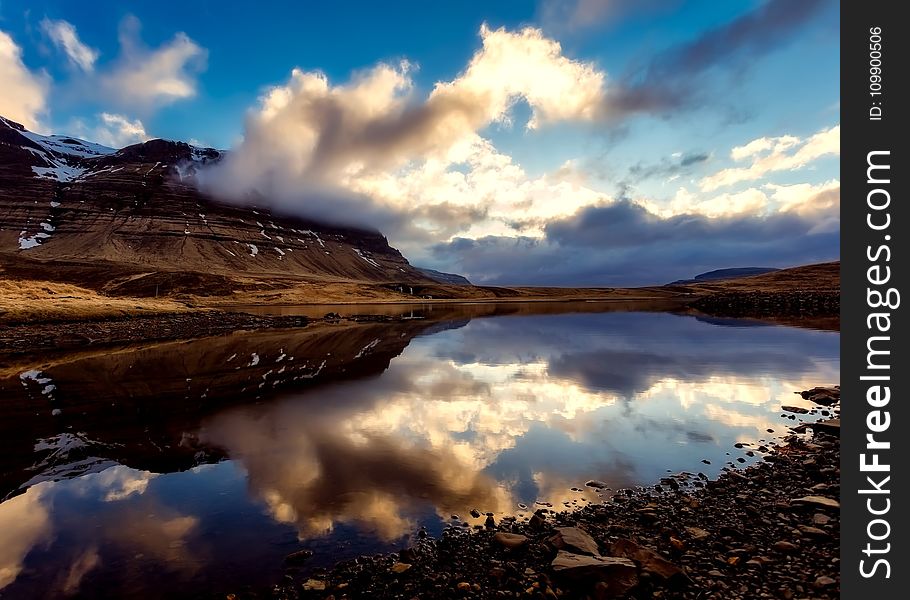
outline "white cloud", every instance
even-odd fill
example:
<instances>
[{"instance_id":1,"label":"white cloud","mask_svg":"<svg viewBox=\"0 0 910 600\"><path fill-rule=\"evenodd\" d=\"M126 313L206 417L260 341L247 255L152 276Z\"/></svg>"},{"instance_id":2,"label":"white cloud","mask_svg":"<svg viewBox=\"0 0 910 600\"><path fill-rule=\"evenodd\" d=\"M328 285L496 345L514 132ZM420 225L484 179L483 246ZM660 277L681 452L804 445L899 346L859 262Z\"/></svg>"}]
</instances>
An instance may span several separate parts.
<instances>
[{"instance_id":1,"label":"white cloud","mask_svg":"<svg viewBox=\"0 0 910 600\"><path fill-rule=\"evenodd\" d=\"M41 130L41 119L46 113L47 109L46 105L50 82L49 78L45 73L36 74L29 70L23 62L21 49L7 33L0 31L0 90L0 115L20 123L27 128L34 131Z\"/></svg>"},{"instance_id":2,"label":"white cloud","mask_svg":"<svg viewBox=\"0 0 910 600\"><path fill-rule=\"evenodd\" d=\"M739 215L753 215L757 217L763 217L776 213L784 213L791 212L804 217L816 217L822 219L836 217L839 209L840 191L840 182L835 178L819 184L803 183L784 185L770 183L736 192L730 192L707 196L694 193L686 187L680 187L669 202L661 203L645 198L636 201L654 214L664 219L681 215L701 215L709 217L731 217Z\"/></svg>"},{"instance_id":3,"label":"white cloud","mask_svg":"<svg viewBox=\"0 0 910 600\"><path fill-rule=\"evenodd\" d=\"M151 138L147 133L143 124L139 119L131 120L123 115L104 112L97 115L96 125L92 127L86 126L84 122L77 122L75 129L77 134L95 142L114 148L121 148L133 144L143 142Z\"/></svg>"},{"instance_id":4,"label":"white cloud","mask_svg":"<svg viewBox=\"0 0 910 600\"><path fill-rule=\"evenodd\" d=\"M605 75L592 64L573 60L564 56L559 43L544 36L541 30L529 27L516 32L510 32L502 28L493 31L483 24L480 31L483 47L472 59L463 75L451 82L437 84L428 102L445 99L479 101L485 105L487 123L506 118L511 105L518 99L524 99L532 109L532 116L526 127L532 130L548 122L567 120L591 120L599 117L604 100Z\"/></svg>"},{"instance_id":5,"label":"white cloud","mask_svg":"<svg viewBox=\"0 0 910 600\"><path fill-rule=\"evenodd\" d=\"M359 225L378 226L395 238L394 225L379 223L377 213L406 224L409 236L445 238L491 212L513 220L539 217L554 212L568 215L582 198L590 201L593 191L566 198L564 192L578 185L556 176L532 179L507 155L500 153L480 133L493 123L509 124L514 103L524 100L532 111L526 128L536 129L557 121L598 119L603 103L605 75L593 65L565 57L559 44L532 27L513 32L481 26L481 45L459 77L437 83L427 96L418 99L411 75L415 67L409 63L381 64L359 73L345 84L331 84L325 74L294 69L288 83L269 89L248 117L243 140L209 181L216 193L243 201L254 192L306 217L338 220L340 214ZM506 230L507 224L491 225Z\"/></svg>"},{"instance_id":6,"label":"white cloud","mask_svg":"<svg viewBox=\"0 0 910 600\"><path fill-rule=\"evenodd\" d=\"M64 52L71 63L86 72L91 72L99 55L99 51L86 45L79 39L75 26L64 20L51 20L45 17L40 24L42 31L49 37L56 47Z\"/></svg>"},{"instance_id":7,"label":"white cloud","mask_svg":"<svg viewBox=\"0 0 910 600\"><path fill-rule=\"evenodd\" d=\"M731 153L731 158L737 162L751 157L752 163L747 167L734 167L725 169L702 179L699 184L702 191L710 191L745 181L754 181L771 172L796 170L819 158L829 155L838 155L840 151L840 126L836 126L823 130L803 140L792 136L786 136L774 138L759 138L743 146L734 148Z\"/></svg>"},{"instance_id":8,"label":"white cloud","mask_svg":"<svg viewBox=\"0 0 910 600\"><path fill-rule=\"evenodd\" d=\"M710 217L730 216L745 213L760 214L768 205L768 197L761 189L751 188L735 193L727 193L703 199L682 188L677 193L669 210L663 214L667 216L682 214L700 214Z\"/></svg>"},{"instance_id":9,"label":"white cloud","mask_svg":"<svg viewBox=\"0 0 910 600\"><path fill-rule=\"evenodd\" d=\"M792 136L781 136L779 137L764 137L755 139L743 146L734 147L731 152L731 159L738 161L770 150L774 153L781 153L800 142L799 138Z\"/></svg>"},{"instance_id":10,"label":"white cloud","mask_svg":"<svg viewBox=\"0 0 910 600\"><path fill-rule=\"evenodd\" d=\"M121 55L112 68L100 76L100 88L111 101L137 109L149 109L170 104L176 101L194 97L197 92L197 76L205 67L208 52L182 32L176 34L172 40L154 49L145 48L139 37L140 22L134 17L127 17L122 24L120 33Z\"/></svg>"},{"instance_id":11,"label":"white cloud","mask_svg":"<svg viewBox=\"0 0 910 600\"><path fill-rule=\"evenodd\" d=\"M39 484L28 489L25 493L7 500L0 504L0 529L4 534L5 541L0 547L0 590L14 581L23 569L25 558L34 547L45 542L52 532L52 525L49 513L44 501L44 494L49 484Z\"/></svg>"}]
</instances>

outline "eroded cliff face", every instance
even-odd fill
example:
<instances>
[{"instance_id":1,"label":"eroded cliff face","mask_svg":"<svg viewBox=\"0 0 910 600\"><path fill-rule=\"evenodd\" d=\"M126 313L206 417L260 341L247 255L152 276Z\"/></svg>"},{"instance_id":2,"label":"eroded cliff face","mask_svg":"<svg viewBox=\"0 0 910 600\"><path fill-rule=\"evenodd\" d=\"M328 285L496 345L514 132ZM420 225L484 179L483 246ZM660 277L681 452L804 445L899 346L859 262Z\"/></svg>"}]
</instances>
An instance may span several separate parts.
<instances>
[{"instance_id":1,"label":"eroded cliff face","mask_svg":"<svg viewBox=\"0 0 910 600\"><path fill-rule=\"evenodd\" d=\"M117 150L66 136L40 136L0 116L0 265L17 265L57 272L73 269L96 272L103 265L112 278L141 278L157 272L189 272L229 276L302 279L316 281L415 282L428 281L380 233L335 227L273 214L269 210L223 204L203 194L195 186L195 174L202 167L221 158L220 151L157 139Z\"/></svg>"}]
</instances>

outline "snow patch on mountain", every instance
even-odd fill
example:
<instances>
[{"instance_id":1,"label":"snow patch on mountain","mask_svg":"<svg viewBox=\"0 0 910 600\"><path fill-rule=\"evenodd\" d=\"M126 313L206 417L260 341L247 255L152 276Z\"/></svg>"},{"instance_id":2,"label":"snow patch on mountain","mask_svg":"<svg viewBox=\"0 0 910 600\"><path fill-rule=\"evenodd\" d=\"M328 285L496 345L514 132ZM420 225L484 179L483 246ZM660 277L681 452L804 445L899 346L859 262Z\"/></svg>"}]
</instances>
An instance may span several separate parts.
<instances>
[{"instance_id":1,"label":"snow patch on mountain","mask_svg":"<svg viewBox=\"0 0 910 600\"><path fill-rule=\"evenodd\" d=\"M371 258L365 255L363 251L358 248L354 248L354 252L362 259L373 266L378 267L376 268L381 268L381 265Z\"/></svg>"},{"instance_id":2,"label":"snow patch on mountain","mask_svg":"<svg viewBox=\"0 0 910 600\"><path fill-rule=\"evenodd\" d=\"M77 158L86 158L105 155L115 153L115 149L100 144L79 139L68 136L56 135L46 136L38 134L26 130L18 132L22 135L51 153L60 154Z\"/></svg>"},{"instance_id":3,"label":"snow patch on mountain","mask_svg":"<svg viewBox=\"0 0 910 600\"><path fill-rule=\"evenodd\" d=\"M19 233L18 241L19 249L22 250L26 250L40 246L42 240L50 237L50 233L40 232L33 234L35 235L28 236L26 231L24 230Z\"/></svg>"}]
</instances>

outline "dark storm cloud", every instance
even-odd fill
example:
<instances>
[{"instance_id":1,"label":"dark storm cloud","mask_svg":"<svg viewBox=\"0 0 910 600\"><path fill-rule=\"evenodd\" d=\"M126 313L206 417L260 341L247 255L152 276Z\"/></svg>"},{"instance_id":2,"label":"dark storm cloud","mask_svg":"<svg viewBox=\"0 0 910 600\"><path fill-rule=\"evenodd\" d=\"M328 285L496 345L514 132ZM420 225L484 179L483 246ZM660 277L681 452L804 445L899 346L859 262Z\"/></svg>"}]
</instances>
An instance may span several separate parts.
<instances>
[{"instance_id":1,"label":"dark storm cloud","mask_svg":"<svg viewBox=\"0 0 910 600\"><path fill-rule=\"evenodd\" d=\"M434 256L442 263L478 283L545 285L587 285L610 286L663 284L713 269L757 265L782 267L837 259L839 255L839 235L835 226L818 231L822 215L785 212L765 216L743 215L710 218L696 213L663 218L630 201L620 200L607 205L584 208L570 217L550 222L545 229L546 236L540 239L490 236L475 240L459 238L433 247Z\"/></svg>"},{"instance_id":2,"label":"dark storm cloud","mask_svg":"<svg viewBox=\"0 0 910 600\"><path fill-rule=\"evenodd\" d=\"M830 0L769 0L752 11L724 25L707 31L694 40L670 48L656 55L643 68L630 71L615 84L608 95L606 113L614 118L637 112L667 113L693 103L705 88L702 76L715 67L730 67L741 70L761 55L780 47L826 6L831 6Z\"/></svg>"},{"instance_id":3,"label":"dark storm cloud","mask_svg":"<svg viewBox=\"0 0 910 600\"><path fill-rule=\"evenodd\" d=\"M618 201L605 206L589 206L564 219L551 221L545 228L547 238L562 245L573 246L611 248L634 247L643 243L699 241L705 243L721 243L738 240L744 243L766 241L804 234L815 224L793 214L781 213L763 218L751 215L741 215L711 218L696 214L682 214L663 219L631 201Z\"/></svg>"}]
</instances>

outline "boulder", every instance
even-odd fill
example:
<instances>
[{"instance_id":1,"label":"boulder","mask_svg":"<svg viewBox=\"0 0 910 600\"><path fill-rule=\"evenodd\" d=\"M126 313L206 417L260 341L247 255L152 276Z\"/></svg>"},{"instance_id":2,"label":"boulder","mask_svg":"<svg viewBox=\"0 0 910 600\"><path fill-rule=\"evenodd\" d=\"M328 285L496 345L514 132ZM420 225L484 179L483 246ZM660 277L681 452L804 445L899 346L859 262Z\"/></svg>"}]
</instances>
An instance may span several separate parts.
<instances>
[{"instance_id":1,"label":"boulder","mask_svg":"<svg viewBox=\"0 0 910 600\"><path fill-rule=\"evenodd\" d=\"M813 514L813 524L822 526L826 525L830 522L831 518L825 514L819 513Z\"/></svg>"},{"instance_id":2,"label":"boulder","mask_svg":"<svg viewBox=\"0 0 910 600\"><path fill-rule=\"evenodd\" d=\"M539 510L538 509L531 517L529 521L529 526L535 529L539 529L543 528L546 523L546 515Z\"/></svg>"},{"instance_id":3,"label":"boulder","mask_svg":"<svg viewBox=\"0 0 910 600\"><path fill-rule=\"evenodd\" d=\"M784 553L790 553L794 552L798 550L798 546L790 542L783 540L774 543L772 546L773 549Z\"/></svg>"},{"instance_id":4,"label":"boulder","mask_svg":"<svg viewBox=\"0 0 910 600\"><path fill-rule=\"evenodd\" d=\"M811 537L822 538L827 538L831 535L826 531L817 527L803 525L799 525L798 530L804 535Z\"/></svg>"},{"instance_id":5,"label":"boulder","mask_svg":"<svg viewBox=\"0 0 910 600\"><path fill-rule=\"evenodd\" d=\"M556 533L546 541L556 549L578 554L591 555L600 555L597 543L588 533L581 529L576 527L562 527L556 529Z\"/></svg>"},{"instance_id":6,"label":"boulder","mask_svg":"<svg viewBox=\"0 0 910 600\"><path fill-rule=\"evenodd\" d=\"M623 597L638 584L637 568L635 563L629 559L614 557L584 556L560 550L551 565L555 577L574 584L592 585L599 584L599 591L604 593L604 597L615 598Z\"/></svg>"},{"instance_id":7,"label":"boulder","mask_svg":"<svg viewBox=\"0 0 910 600\"><path fill-rule=\"evenodd\" d=\"M834 499L815 495L811 495L791 500L791 504L795 504L803 506L816 507L826 509L840 509L839 501Z\"/></svg>"},{"instance_id":8,"label":"boulder","mask_svg":"<svg viewBox=\"0 0 910 600\"><path fill-rule=\"evenodd\" d=\"M643 547L627 539L619 539L610 546L610 556L629 559L638 564L643 571L664 580L671 580L684 581L689 579L681 568L664 558L654 550Z\"/></svg>"},{"instance_id":9,"label":"boulder","mask_svg":"<svg viewBox=\"0 0 910 600\"><path fill-rule=\"evenodd\" d=\"M840 389L837 387L816 387L809 390L801 392L802 397L815 403L827 406L837 403L840 398Z\"/></svg>"},{"instance_id":10,"label":"boulder","mask_svg":"<svg viewBox=\"0 0 910 600\"><path fill-rule=\"evenodd\" d=\"M527 537L523 535L505 532L497 532L492 539L493 543L499 546L509 550L520 548L526 545L528 541Z\"/></svg>"}]
</instances>

